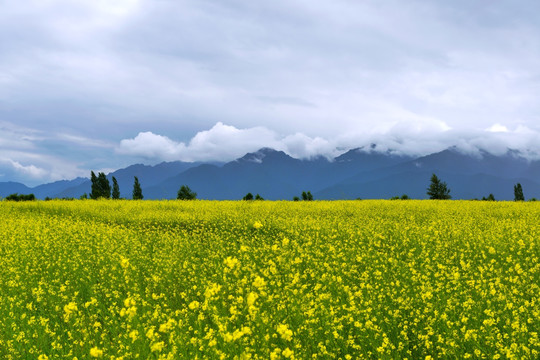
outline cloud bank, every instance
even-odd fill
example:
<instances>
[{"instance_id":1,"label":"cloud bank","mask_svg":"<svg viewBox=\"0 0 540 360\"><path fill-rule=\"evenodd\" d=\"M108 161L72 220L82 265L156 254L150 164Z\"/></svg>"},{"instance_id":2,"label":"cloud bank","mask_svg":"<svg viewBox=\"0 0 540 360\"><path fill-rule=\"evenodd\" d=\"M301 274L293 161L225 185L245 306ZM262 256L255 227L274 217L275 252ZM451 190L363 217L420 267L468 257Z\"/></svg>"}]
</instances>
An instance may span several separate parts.
<instances>
[{"instance_id":1,"label":"cloud bank","mask_svg":"<svg viewBox=\"0 0 540 360\"><path fill-rule=\"evenodd\" d=\"M233 126L218 123L210 129L199 132L187 143L174 141L168 137L150 132L141 132L135 138L122 140L116 150L120 154L142 157L149 160L186 161L230 161L240 157L249 152L253 152L265 147L283 151L295 158L308 159L321 156L331 159L350 149L364 147L369 150L372 144L376 144L374 151L417 156L425 155L452 147L467 153L478 155L483 151L496 155L502 155L511 150L519 151L520 156L529 159L540 159L540 133L523 126L519 126L511 130L496 124L484 130L474 132L454 130L441 123L428 123L423 125L417 121L413 123L398 123L382 132L378 130L362 133L351 134L325 139L321 137L311 137L301 133L283 136L272 130L262 127L239 129Z\"/></svg>"}]
</instances>

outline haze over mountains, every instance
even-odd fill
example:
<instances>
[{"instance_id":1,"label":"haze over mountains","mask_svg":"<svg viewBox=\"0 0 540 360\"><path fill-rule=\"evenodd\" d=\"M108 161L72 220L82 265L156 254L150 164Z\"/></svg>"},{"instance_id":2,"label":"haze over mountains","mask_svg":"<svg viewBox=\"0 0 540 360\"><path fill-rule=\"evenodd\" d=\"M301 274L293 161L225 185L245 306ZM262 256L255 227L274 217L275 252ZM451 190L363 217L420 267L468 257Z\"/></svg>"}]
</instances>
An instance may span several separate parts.
<instances>
[{"instance_id":1,"label":"haze over mountains","mask_svg":"<svg viewBox=\"0 0 540 360\"><path fill-rule=\"evenodd\" d=\"M540 161L528 161L512 150L501 156L496 156L486 152L475 155L466 154L452 148L422 157L399 156L388 152L377 152L374 145L368 149L353 149L331 160L321 157L308 160L295 159L280 151L264 148L227 163L206 163L166 162L153 166L137 164L108 174L110 180L114 175L118 181L122 197L131 198L134 175L139 178L145 199L174 199L181 185L186 184L196 191L199 199L241 199L247 192L258 193L266 199L290 199L304 191L311 191L316 199L388 198L405 194L412 198L425 199L431 173L435 173L448 184L453 199L466 199L481 198L491 193L499 200L513 200L513 187L518 181L522 184L526 199L534 197L540 198ZM91 184L89 179L79 178L69 181L65 180L30 188L20 183L10 182L0 183L0 196L4 197L15 192L24 194L33 193L40 199L47 197L79 197L85 193L90 194Z\"/></svg>"}]
</instances>

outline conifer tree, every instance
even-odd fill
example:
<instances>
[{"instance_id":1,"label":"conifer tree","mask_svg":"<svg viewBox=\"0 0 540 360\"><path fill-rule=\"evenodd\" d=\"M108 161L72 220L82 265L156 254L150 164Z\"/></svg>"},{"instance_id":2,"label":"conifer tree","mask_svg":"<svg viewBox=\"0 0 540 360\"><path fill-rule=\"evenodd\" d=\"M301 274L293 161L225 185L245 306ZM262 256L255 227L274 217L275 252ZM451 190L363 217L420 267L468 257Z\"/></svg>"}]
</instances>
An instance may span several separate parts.
<instances>
[{"instance_id":1,"label":"conifer tree","mask_svg":"<svg viewBox=\"0 0 540 360\"><path fill-rule=\"evenodd\" d=\"M431 199L437 199L441 200L450 199L451 197L449 193L450 193L450 188L449 190L446 183L441 181L434 173L431 178L431 182L430 185L427 190L427 194L430 198Z\"/></svg>"},{"instance_id":2,"label":"conifer tree","mask_svg":"<svg viewBox=\"0 0 540 360\"><path fill-rule=\"evenodd\" d=\"M120 192L118 183L115 177L113 175L112 179L113 183L112 194L112 199L119 199L120 197Z\"/></svg>"},{"instance_id":3,"label":"conifer tree","mask_svg":"<svg viewBox=\"0 0 540 360\"><path fill-rule=\"evenodd\" d=\"M132 195L133 200L142 200L144 196L143 197L142 190L138 179L135 175L134 179L134 183Z\"/></svg>"},{"instance_id":4,"label":"conifer tree","mask_svg":"<svg viewBox=\"0 0 540 360\"><path fill-rule=\"evenodd\" d=\"M517 183L514 187L514 201L523 201L525 200L522 187L520 183Z\"/></svg>"},{"instance_id":5,"label":"conifer tree","mask_svg":"<svg viewBox=\"0 0 540 360\"><path fill-rule=\"evenodd\" d=\"M109 182L106 176L103 172L99 172L101 173L98 173L98 181L100 193L99 197L102 197L108 199L111 197L111 187Z\"/></svg>"},{"instance_id":6,"label":"conifer tree","mask_svg":"<svg viewBox=\"0 0 540 360\"><path fill-rule=\"evenodd\" d=\"M97 179L97 177L93 171L91 171L91 189L90 198L93 199L97 199L99 196L99 187Z\"/></svg>"},{"instance_id":7,"label":"conifer tree","mask_svg":"<svg viewBox=\"0 0 540 360\"><path fill-rule=\"evenodd\" d=\"M97 199L101 197L109 199L111 195L111 190L109 182L106 176L103 172L99 172L97 177L93 171L91 171L91 188L90 199Z\"/></svg>"}]
</instances>

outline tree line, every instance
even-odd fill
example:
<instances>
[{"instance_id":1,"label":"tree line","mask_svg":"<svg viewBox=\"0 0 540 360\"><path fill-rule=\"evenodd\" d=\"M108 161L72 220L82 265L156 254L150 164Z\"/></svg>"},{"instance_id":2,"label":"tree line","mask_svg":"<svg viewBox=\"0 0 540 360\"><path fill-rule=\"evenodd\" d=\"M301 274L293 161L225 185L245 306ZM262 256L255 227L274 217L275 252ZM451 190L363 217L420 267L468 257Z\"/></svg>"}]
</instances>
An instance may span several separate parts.
<instances>
[{"instance_id":1,"label":"tree line","mask_svg":"<svg viewBox=\"0 0 540 360\"><path fill-rule=\"evenodd\" d=\"M91 170L91 190L90 195L84 193L79 199L97 199L101 198L108 199L120 199L120 189L116 178L112 176L112 187L105 173L99 171L98 176ZM450 190L446 182L439 179L436 174L432 174L429 186L426 193L431 200L444 200L451 199ZM177 193L177 200L195 200L198 194L192 190L186 185L182 185ZM31 201L36 200L35 194L21 194L15 193L6 197L4 200L11 201ZM140 200L144 199L141 185L137 176L134 176L134 180L132 192L132 199L136 200ZM518 183L514 185L514 201L525 201L522 184ZM293 201L313 201L314 197L310 191L303 191L300 198L299 196L293 196ZM254 196L250 191L241 199L246 201L257 200L264 200L264 198L258 194ZM401 197L397 196L392 197L391 200L406 200L410 199L408 195L404 194ZM489 201L496 201L494 195L490 193L486 198L485 196L480 200ZM530 201L536 201L536 198L531 198ZM48 197L44 200L53 200Z\"/></svg>"},{"instance_id":2,"label":"tree line","mask_svg":"<svg viewBox=\"0 0 540 360\"><path fill-rule=\"evenodd\" d=\"M112 180L113 184L112 189L109 181L103 172L99 172L97 176L91 170L91 192L89 196L90 199L97 199L101 198L108 199L120 199L120 189L117 180L113 175ZM177 199L184 200L191 200L196 199L197 193L193 192L187 185L182 185L178 191L177 195ZM137 176L134 176L134 180L132 192L132 200L143 200L144 198L141 185ZM84 194L81 198L88 198L88 194Z\"/></svg>"}]
</instances>

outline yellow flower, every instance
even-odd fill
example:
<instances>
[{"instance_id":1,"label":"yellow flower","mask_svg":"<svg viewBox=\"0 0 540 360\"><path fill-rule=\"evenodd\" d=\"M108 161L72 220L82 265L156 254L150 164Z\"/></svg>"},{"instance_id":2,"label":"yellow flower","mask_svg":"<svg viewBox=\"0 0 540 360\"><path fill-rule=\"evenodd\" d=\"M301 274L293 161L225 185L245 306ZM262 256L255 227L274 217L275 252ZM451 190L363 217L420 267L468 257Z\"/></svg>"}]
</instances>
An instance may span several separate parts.
<instances>
[{"instance_id":1,"label":"yellow flower","mask_svg":"<svg viewBox=\"0 0 540 360\"><path fill-rule=\"evenodd\" d=\"M253 224L253 227L256 229L258 229L264 226L263 225L261 222L257 221Z\"/></svg>"},{"instance_id":2,"label":"yellow flower","mask_svg":"<svg viewBox=\"0 0 540 360\"><path fill-rule=\"evenodd\" d=\"M255 302L257 300L258 296L256 293L252 292L250 292L247 298L247 302L248 306L252 306Z\"/></svg>"},{"instance_id":3,"label":"yellow flower","mask_svg":"<svg viewBox=\"0 0 540 360\"><path fill-rule=\"evenodd\" d=\"M103 351L96 347L94 347L90 349L90 356L93 357L99 357L103 355Z\"/></svg>"},{"instance_id":4,"label":"yellow flower","mask_svg":"<svg viewBox=\"0 0 540 360\"><path fill-rule=\"evenodd\" d=\"M255 287L259 288L259 289L264 287L266 284L265 280L262 277L258 276L257 276L254 281L253 284Z\"/></svg>"},{"instance_id":5,"label":"yellow flower","mask_svg":"<svg viewBox=\"0 0 540 360\"><path fill-rule=\"evenodd\" d=\"M285 324L281 324L277 326L277 331L281 338L287 341L291 340L293 333L288 327L289 326Z\"/></svg>"},{"instance_id":6,"label":"yellow flower","mask_svg":"<svg viewBox=\"0 0 540 360\"><path fill-rule=\"evenodd\" d=\"M229 267L231 269L235 267L238 263L238 259L237 259L233 257L229 256L224 261L225 265Z\"/></svg>"},{"instance_id":7,"label":"yellow flower","mask_svg":"<svg viewBox=\"0 0 540 360\"><path fill-rule=\"evenodd\" d=\"M189 309L194 310L198 308L199 308L200 304L198 301L193 301L188 305Z\"/></svg>"},{"instance_id":8,"label":"yellow flower","mask_svg":"<svg viewBox=\"0 0 540 360\"><path fill-rule=\"evenodd\" d=\"M38 360L47 360L50 358L46 355L43 354L38 356Z\"/></svg>"},{"instance_id":9,"label":"yellow flower","mask_svg":"<svg viewBox=\"0 0 540 360\"><path fill-rule=\"evenodd\" d=\"M151 352L161 352L163 350L164 346L164 342L162 341L163 342L158 342L153 344L151 347Z\"/></svg>"},{"instance_id":10,"label":"yellow flower","mask_svg":"<svg viewBox=\"0 0 540 360\"><path fill-rule=\"evenodd\" d=\"M294 352L287 347L282 353L285 358L289 358L293 357Z\"/></svg>"},{"instance_id":11,"label":"yellow flower","mask_svg":"<svg viewBox=\"0 0 540 360\"><path fill-rule=\"evenodd\" d=\"M139 335L139 332L136 330L134 330L129 333L129 336L132 340L132 342L136 341Z\"/></svg>"},{"instance_id":12,"label":"yellow flower","mask_svg":"<svg viewBox=\"0 0 540 360\"><path fill-rule=\"evenodd\" d=\"M78 308L75 302L71 302L64 306L64 312L67 314L65 315L69 315L78 310Z\"/></svg>"}]
</instances>

